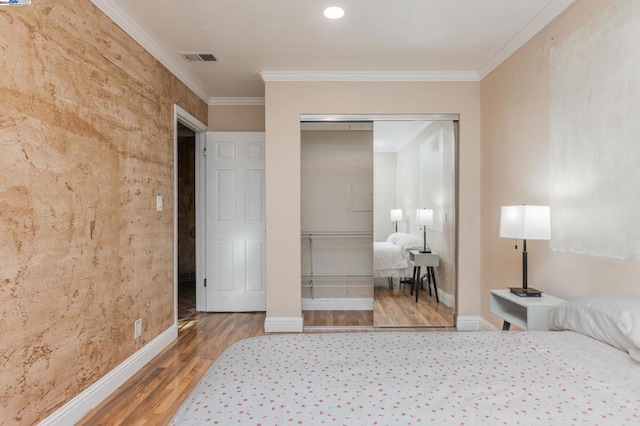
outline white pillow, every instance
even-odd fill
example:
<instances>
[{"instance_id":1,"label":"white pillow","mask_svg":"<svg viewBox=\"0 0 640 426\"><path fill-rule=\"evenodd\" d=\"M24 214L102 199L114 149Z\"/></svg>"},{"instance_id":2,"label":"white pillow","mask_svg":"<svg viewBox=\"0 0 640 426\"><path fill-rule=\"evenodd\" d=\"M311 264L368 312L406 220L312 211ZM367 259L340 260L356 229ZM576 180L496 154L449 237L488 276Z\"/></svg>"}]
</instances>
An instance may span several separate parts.
<instances>
[{"instance_id":1,"label":"white pillow","mask_svg":"<svg viewBox=\"0 0 640 426\"><path fill-rule=\"evenodd\" d=\"M549 330L571 330L588 336L628 352L633 359L640 361L640 296L630 295L595 295L568 301L549 310L548 317Z\"/></svg>"},{"instance_id":2,"label":"white pillow","mask_svg":"<svg viewBox=\"0 0 640 426\"><path fill-rule=\"evenodd\" d=\"M411 234L403 233L393 233L388 237L387 241L395 244L399 246L405 250L413 249L423 247L423 241L421 238Z\"/></svg>"}]
</instances>

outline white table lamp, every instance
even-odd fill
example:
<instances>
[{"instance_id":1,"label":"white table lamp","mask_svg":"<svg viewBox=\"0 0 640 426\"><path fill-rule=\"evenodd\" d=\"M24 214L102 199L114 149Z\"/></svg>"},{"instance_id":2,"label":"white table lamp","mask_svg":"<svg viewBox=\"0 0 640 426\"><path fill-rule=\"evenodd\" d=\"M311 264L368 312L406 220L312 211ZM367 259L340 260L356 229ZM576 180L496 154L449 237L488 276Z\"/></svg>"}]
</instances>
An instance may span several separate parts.
<instances>
[{"instance_id":1,"label":"white table lamp","mask_svg":"<svg viewBox=\"0 0 640 426\"><path fill-rule=\"evenodd\" d=\"M511 292L520 296L541 296L541 291L527 287L527 240L550 240L550 206L517 205L515 206L505 206L501 207L500 225L500 231L499 236L503 238L514 238L523 240L523 250L522 260L523 269L522 288L510 287Z\"/></svg>"}]
</instances>

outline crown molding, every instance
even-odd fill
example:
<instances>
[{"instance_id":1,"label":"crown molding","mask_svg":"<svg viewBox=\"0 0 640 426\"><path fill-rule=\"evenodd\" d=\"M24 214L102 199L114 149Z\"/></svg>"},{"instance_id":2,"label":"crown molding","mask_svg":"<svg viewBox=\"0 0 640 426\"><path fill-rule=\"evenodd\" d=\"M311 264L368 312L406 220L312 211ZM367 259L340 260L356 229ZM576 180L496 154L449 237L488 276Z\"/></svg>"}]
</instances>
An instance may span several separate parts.
<instances>
[{"instance_id":1,"label":"crown molding","mask_svg":"<svg viewBox=\"0 0 640 426\"><path fill-rule=\"evenodd\" d=\"M395 82L411 81L434 82L452 82L469 81L476 82L480 80L477 72L473 71L263 71L259 73L264 82L325 82L330 81L353 82L382 82L386 81Z\"/></svg>"},{"instance_id":2,"label":"crown molding","mask_svg":"<svg viewBox=\"0 0 640 426\"><path fill-rule=\"evenodd\" d=\"M509 57L557 17L576 0L550 0L544 8L519 32L487 61L478 71L479 79L482 80Z\"/></svg>"},{"instance_id":3,"label":"crown molding","mask_svg":"<svg viewBox=\"0 0 640 426\"><path fill-rule=\"evenodd\" d=\"M319 82L337 81L346 82L413 82L477 82L484 78L571 5L576 0L549 0L546 6L529 23L498 51L477 71L263 71L259 73L264 82ZM91 0L91 2L162 64L201 99L209 105L264 105L264 98L219 98L209 97L203 87L170 55L165 51L150 37L112 0Z\"/></svg>"},{"instance_id":4,"label":"crown molding","mask_svg":"<svg viewBox=\"0 0 640 426\"><path fill-rule=\"evenodd\" d=\"M265 105L265 97L211 97L208 102L208 105L213 106L261 106Z\"/></svg>"},{"instance_id":5,"label":"crown molding","mask_svg":"<svg viewBox=\"0 0 640 426\"><path fill-rule=\"evenodd\" d=\"M120 8L115 4L113 0L91 0L91 2L124 31L143 47L149 53L172 73L201 99L208 103L209 97L199 83L195 81L183 67L177 62L150 37Z\"/></svg>"}]
</instances>

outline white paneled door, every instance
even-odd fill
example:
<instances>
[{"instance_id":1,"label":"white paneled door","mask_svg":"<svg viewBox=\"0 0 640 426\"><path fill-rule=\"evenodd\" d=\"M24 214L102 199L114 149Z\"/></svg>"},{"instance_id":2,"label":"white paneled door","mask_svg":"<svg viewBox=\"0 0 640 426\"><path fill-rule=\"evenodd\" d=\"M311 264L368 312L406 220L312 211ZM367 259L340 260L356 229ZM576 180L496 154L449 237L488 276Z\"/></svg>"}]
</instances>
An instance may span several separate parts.
<instances>
[{"instance_id":1,"label":"white paneled door","mask_svg":"<svg viewBox=\"0 0 640 426\"><path fill-rule=\"evenodd\" d=\"M206 136L205 204L206 252L206 311L217 312L266 311L265 239L264 152L264 132L208 132Z\"/></svg>"}]
</instances>

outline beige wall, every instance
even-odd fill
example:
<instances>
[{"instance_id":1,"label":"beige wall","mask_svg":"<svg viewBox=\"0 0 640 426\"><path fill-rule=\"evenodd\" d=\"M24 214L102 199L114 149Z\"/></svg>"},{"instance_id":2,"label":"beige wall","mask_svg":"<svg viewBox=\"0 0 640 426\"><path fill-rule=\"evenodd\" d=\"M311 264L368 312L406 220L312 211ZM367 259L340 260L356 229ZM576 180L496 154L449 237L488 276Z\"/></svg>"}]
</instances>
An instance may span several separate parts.
<instances>
[{"instance_id":1,"label":"beige wall","mask_svg":"<svg viewBox=\"0 0 640 426\"><path fill-rule=\"evenodd\" d=\"M207 106L101 12L89 0L37 0L30 6L0 8L0 70L0 260L0 424L35 424L96 381L173 324L173 111L175 102L203 122L207 120ZM134 341L134 320L143 318L143 336ZM164 195L165 211L155 212L155 194Z\"/></svg>"},{"instance_id":2,"label":"beige wall","mask_svg":"<svg viewBox=\"0 0 640 426\"><path fill-rule=\"evenodd\" d=\"M581 0L572 6L495 70L481 82L482 138L482 213L482 315L498 324L498 319L490 314L487 295L490 289L504 288L510 285L521 285L521 250L514 250L514 241L498 238L500 206L510 204L549 204L549 172L550 84L549 52L552 48L561 44L576 30L580 28L616 1L610 0ZM548 242L532 241L528 243L529 259L529 285L565 299L603 292L631 293L640 294L640 263L609 258L550 251ZM604 140L603 144L616 144L614 140Z\"/></svg>"},{"instance_id":3,"label":"beige wall","mask_svg":"<svg viewBox=\"0 0 640 426\"><path fill-rule=\"evenodd\" d=\"M209 106L208 115L208 126L210 131L230 131L247 132L251 131L264 132L265 128L265 106L243 105L241 106Z\"/></svg>"},{"instance_id":4,"label":"beige wall","mask_svg":"<svg viewBox=\"0 0 640 426\"><path fill-rule=\"evenodd\" d=\"M373 211L350 211L345 198L345 181L364 182L371 185L367 194L372 192L373 178L373 134L372 130L358 131L302 131L301 136L302 149L301 156L301 226L304 231L353 231L372 232Z\"/></svg>"},{"instance_id":5,"label":"beige wall","mask_svg":"<svg viewBox=\"0 0 640 426\"><path fill-rule=\"evenodd\" d=\"M459 243L459 315L480 315L480 309L480 101L480 84L472 82L446 83L400 82L367 83L339 82L314 83L298 82L266 82L266 171L267 275L267 317L301 317L300 263L295 260L300 258L300 113L330 114L369 113L375 114L414 113L456 113L460 114Z\"/></svg>"}]
</instances>

